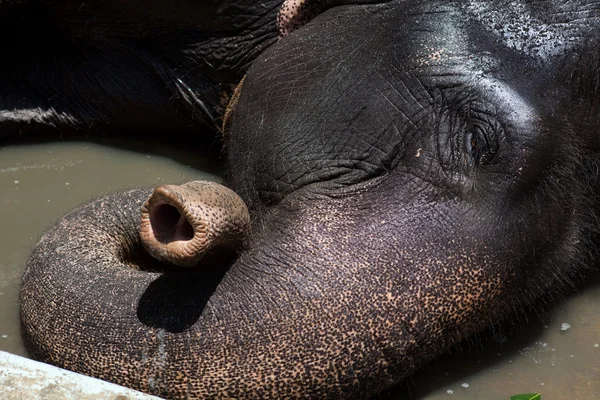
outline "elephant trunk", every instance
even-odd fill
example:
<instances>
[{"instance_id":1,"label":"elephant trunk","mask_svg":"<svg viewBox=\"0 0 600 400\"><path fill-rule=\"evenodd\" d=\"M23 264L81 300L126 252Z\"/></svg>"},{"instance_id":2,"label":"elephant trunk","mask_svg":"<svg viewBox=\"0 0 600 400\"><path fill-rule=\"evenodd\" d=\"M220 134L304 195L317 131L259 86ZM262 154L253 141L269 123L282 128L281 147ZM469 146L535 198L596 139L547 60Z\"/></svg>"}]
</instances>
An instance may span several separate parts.
<instances>
[{"instance_id":1,"label":"elephant trunk","mask_svg":"<svg viewBox=\"0 0 600 400\"><path fill-rule=\"evenodd\" d=\"M250 230L250 219L247 207L235 192L217 183L204 181L193 181L182 185L164 185L155 189L142 207L140 237L145 248L151 255L160 260L168 261L176 265L187 267L197 265L201 258L211 250L221 246L236 249L241 248Z\"/></svg>"},{"instance_id":2,"label":"elephant trunk","mask_svg":"<svg viewBox=\"0 0 600 400\"><path fill-rule=\"evenodd\" d=\"M235 262L226 269L222 263L201 263L215 267L166 270L154 267L141 246L139 211L145 201L145 221L157 241L169 235L185 243L197 234L194 208L202 209L206 217L218 212L216 187L202 182L176 187L168 186L154 190L140 189L110 195L83 206L68 214L44 235L33 252L23 277L20 299L23 326L31 352L42 361L167 398L237 397L242 398L366 398L402 379L432 357L478 329L482 315L503 315L509 308L503 301L510 279L500 279L496 270L473 255L450 254L442 269L428 254L443 254L430 243L427 254L418 250L400 253L401 241L389 243L399 236L386 235L389 240L365 240L364 221L356 216L355 199L313 198L309 206L301 193L289 195L266 215ZM205 231L216 230L211 224L231 217L231 204L219 218L205 218ZM192 201L194 192L202 194L200 203ZM211 244L225 239L217 234ZM397 213L398 207L391 207L389 213ZM332 215L335 210L343 210L343 214Z\"/></svg>"}]
</instances>

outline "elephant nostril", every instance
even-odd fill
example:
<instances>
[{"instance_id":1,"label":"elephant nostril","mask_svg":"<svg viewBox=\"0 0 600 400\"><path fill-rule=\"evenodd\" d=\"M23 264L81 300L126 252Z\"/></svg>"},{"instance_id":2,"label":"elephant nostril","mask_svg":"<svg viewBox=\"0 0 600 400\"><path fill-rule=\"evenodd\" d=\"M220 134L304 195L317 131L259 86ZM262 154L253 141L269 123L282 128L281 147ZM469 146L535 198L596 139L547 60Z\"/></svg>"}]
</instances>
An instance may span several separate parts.
<instances>
[{"instance_id":1,"label":"elephant nostril","mask_svg":"<svg viewBox=\"0 0 600 400\"><path fill-rule=\"evenodd\" d=\"M153 232L154 232L158 240L164 243L171 241L181 240L185 241L190 240L194 237L194 229L190 222L183 216L177 208L169 204L164 203L151 208L149 217Z\"/></svg>"},{"instance_id":2,"label":"elephant nostril","mask_svg":"<svg viewBox=\"0 0 600 400\"><path fill-rule=\"evenodd\" d=\"M173 206L166 204L161 204L151 209L150 216L150 221L154 232L159 233L165 233L173 229L179 220L181 216L180 212Z\"/></svg>"},{"instance_id":3,"label":"elephant nostril","mask_svg":"<svg viewBox=\"0 0 600 400\"><path fill-rule=\"evenodd\" d=\"M193 226L189 223L187 219L183 218L182 217L182 222L178 230L178 240L191 240L194 236L194 230Z\"/></svg>"},{"instance_id":4,"label":"elephant nostril","mask_svg":"<svg viewBox=\"0 0 600 400\"><path fill-rule=\"evenodd\" d=\"M176 265L185 267L198 265L199 261L210 252L226 256L243 247L244 241L250 229L250 219L247 207L239 196L229 189L214 182L194 181L181 185L166 185L156 188L142 207L139 237L145 249L155 258L168 261Z\"/></svg>"}]
</instances>

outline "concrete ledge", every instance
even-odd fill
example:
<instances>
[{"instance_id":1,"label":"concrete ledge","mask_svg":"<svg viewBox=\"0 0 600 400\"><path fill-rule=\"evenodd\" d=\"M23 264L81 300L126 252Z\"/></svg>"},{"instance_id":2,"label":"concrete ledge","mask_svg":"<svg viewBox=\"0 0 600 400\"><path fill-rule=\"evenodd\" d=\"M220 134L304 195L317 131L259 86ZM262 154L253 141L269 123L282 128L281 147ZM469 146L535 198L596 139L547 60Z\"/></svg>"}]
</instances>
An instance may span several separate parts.
<instances>
[{"instance_id":1,"label":"concrete ledge","mask_svg":"<svg viewBox=\"0 0 600 400\"><path fill-rule=\"evenodd\" d=\"M0 397L4 400L28 400L33 399L56 400L109 400L127 400L131 399L148 400L159 398L145 394L110 383L62 369L8 353L0 351Z\"/></svg>"}]
</instances>

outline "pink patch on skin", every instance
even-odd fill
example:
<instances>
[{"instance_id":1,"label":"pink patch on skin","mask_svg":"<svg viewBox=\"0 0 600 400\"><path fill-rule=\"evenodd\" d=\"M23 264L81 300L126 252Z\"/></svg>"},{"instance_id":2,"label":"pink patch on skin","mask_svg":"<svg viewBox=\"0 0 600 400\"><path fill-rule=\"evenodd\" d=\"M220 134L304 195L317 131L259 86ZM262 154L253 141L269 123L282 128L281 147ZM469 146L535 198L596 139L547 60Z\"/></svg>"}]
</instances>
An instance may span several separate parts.
<instances>
[{"instance_id":1,"label":"pink patch on skin","mask_svg":"<svg viewBox=\"0 0 600 400\"><path fill-rule=\"evenodd\" d=\"M306 5L308 1L309 6L311 0L285 0L281 8L277 18L277 23L280 36L284 37L305 24L310 18L310 7ZM319 0L313 0L311 1L319 3Z\"/></svg>"}]
</instances>

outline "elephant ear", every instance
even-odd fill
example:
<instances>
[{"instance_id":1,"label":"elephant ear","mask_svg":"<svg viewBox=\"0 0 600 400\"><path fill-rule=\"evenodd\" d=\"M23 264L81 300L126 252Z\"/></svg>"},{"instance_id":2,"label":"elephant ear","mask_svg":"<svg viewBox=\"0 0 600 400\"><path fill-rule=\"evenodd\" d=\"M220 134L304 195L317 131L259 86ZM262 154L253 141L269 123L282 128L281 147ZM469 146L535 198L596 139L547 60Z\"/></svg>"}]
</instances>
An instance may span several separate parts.
<instances>
[{"instance_id":1,"label":"elephant ear","mask_svg":"<svg viewBox=\"0 0 600 400\"><path fill-rule=\"evenodd\" d=\"M277 24L280 36L284 37L306 24L311 20L328 9L335 7L345 5L385 3L391 0L285 0L283 3L277 18Z\"/></svg>"}]
</instances>

